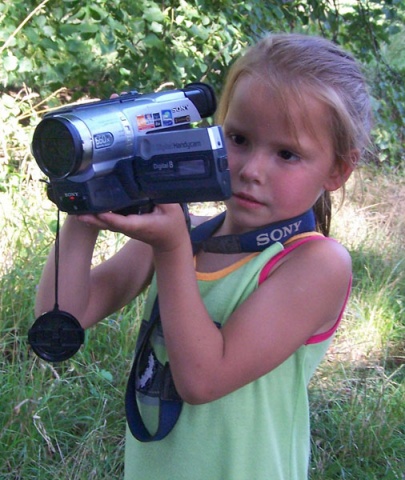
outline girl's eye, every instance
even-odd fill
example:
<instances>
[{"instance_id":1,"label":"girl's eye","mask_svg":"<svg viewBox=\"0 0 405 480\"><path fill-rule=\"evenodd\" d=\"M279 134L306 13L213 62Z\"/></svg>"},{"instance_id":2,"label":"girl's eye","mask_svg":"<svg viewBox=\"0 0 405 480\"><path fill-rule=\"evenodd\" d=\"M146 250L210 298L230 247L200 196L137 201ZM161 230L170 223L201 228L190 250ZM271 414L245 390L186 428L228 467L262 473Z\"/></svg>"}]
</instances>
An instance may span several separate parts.
<instances>
[{"instance_id":1,"label":"girl's eye","mask_svg":"<svg viewBox=\"0 0 405 480\"><path fill-rule=\"evenodd\" d=\"M246 137L242 136L244 135L234 134L230 134L229 137L233 144L238 145L245 145L246 143Z\"/></svg>"},{"instance_id":2,"label":"girl's eye","mask_svg":"<svg viewBox=\"0 0 405 480\"><path fill-rule=\"evenodd\" d=\"M301 158L297 155L288 150L280 150L278 153L279 157L280 157L284 160L292 162L297 161Z\"/></svg>"}]
</instances>

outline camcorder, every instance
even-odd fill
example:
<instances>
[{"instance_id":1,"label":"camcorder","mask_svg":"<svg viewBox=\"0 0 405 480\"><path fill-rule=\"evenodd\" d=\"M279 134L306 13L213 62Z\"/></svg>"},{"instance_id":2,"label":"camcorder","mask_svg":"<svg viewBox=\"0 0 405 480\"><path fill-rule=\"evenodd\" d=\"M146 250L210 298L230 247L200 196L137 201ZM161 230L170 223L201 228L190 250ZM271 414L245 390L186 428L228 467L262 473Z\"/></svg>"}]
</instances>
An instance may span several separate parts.
<instances>
[{"instance_id":1,"label":"camcorder","mask_svg":"<svg viewBox=\"0 0 405 480\"><path fill-rule=\"evenodd\" d=\"M192 125L213 114L216 108L215 96L211 87L203 83L191 83L183 89L146 94L130 92L111 99L64 107L45 115L34 131L32 152L41 170L49 177L48 196L62 211L72 214L98 213L109 211L125 214L150 212L156 203L182 203L187 217L186 203L223 200L231 196L230 178L223 135L220 126L197 128ZM28 332L28 340L35 353L41 358L50 362L61 362L73 356L84 342L84 331L77 319L67 312L59 310L57 298L58 262L55 258L55 308L38 317Z\"/></svg>"},{"instance_id":2,"label":"camcorder","mask_svg":"<svg viewBox=\"0 0 405 480\"><path fill-rule=\"evenodd\" d=\"M144 94L133 91L110 99L63 107L45 115L34 131L32 151L38 166L49 177L48 196L61 210L70 214L98 213L112 211L125 214L150 212L156 203L184 203L223 200L231 196L230 180L226 150L221 126L197 127L192 125L213 114L216 108L216 100L212 88L204 83L192 83L181 89Z\"/></svg>"},{"instance_id":3,"label":"camcorder","mask_svg":"<svg viewBox=\"0 0 405 480\"><path fill-rule=\"evenodd\" d=\"M183 89L144 94L130 92L111 99L66 107L46 114L34 131L32 152L41 170L49 177L48 197L61 210L71 214L99 213L109 211L125 214L146 213L153 209L154 204L177 203L186 204L192 202L223 200L231 196L230 177L224 140L221 127L194 128L193 124L213 114L216 108L215 96L211 87L202 83L191 83ZM55 245L55 305L53 309L40 315L28 332L28 341L34 352L41 358L50 362L60 362L68 359L76 353L84 342L84 331L79 321L68 312L60 310L58 306L58 275L59 241ZM59 215L56 239L59 233Z\"/></svg>"}]
</instances>

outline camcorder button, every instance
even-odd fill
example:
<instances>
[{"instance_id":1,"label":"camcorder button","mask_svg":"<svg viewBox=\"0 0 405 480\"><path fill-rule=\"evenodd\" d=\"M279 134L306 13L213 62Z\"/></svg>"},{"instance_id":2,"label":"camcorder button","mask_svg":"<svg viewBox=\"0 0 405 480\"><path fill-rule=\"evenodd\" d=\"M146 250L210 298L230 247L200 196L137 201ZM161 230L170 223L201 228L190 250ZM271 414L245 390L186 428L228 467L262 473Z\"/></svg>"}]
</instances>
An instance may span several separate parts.
<instances>
[{"instance_id":1,"label":"camcorder button","mask_svg":"<svg viewBox=\"0 0 405 480\"><path fill-rule=\"evenodd\" d=\"M88 205L87 198L82 196L79 197L75 196L69 196L67 197L62 197L61 202L61 210L64 211L71 212L73 211L78 212L85 211L88 209Z\"/></svg>"},{"instance_id":2,"label":"camcorder button","mask_svg":"<svg viewBox=\"0 0 405 480\"><path fill-rule=\"evenodd\" d=\"M218 170L221 172L228 170L228 159L226 155L224 156L220 156L217 158L217 162Z\"/></svg>"}]
</instances>

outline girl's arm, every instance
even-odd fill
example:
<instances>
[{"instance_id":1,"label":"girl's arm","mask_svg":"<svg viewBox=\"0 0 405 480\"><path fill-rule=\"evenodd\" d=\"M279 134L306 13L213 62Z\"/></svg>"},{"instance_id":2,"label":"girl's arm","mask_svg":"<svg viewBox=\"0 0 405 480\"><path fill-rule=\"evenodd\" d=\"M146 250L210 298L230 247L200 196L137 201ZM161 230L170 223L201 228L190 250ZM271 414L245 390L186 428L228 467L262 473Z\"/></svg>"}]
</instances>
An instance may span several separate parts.
<instances>
[{"instance_id":1,"label":"girl's arm","mask_svg":"<svg viewBox=\"0 0 405 480\"><path fill-rule=\"evenodd\" d=\"M85 329L122 307L139 294L150 280L153 269L151 248L147 245L135 240L130 240L118 253L102 264L92 269L91 265L94 248L98 235L99 229L82 220L76 216L68 216L60 232L59 287L58 298L59 308L68 312L75 316ZM54 248L50 253L41 278L36 299L36 314L39 315L52 309L54 305L55 272L54 255Z\"/></svg>"},{"instance_id":2,"label":"girl's arm","mask_svg":"<svg viewBox=\"0 0 405 480\"><path fill-rule=\"evenodd\" d=\"M162 323L172 372L177 389L184 400L196 404L209 402L228 394L276 368L315 334L327 331L334 325L344 304L351 275L351 263L348 254L340 245L333 242L320 241L309 243L292 252L270 276L231 316L221 330L217 329L207 314L198 291L189 250L186 246L170 252L155 252L155 258Z\"/></svg>"},{"instance_id":3,"label":"girl's arm","mask_svg":"<svg viewBox=\"0 0 405 480\"><path fill-rule=\"evenodd\" d=\"M161 319L172 372L177 390L185 401L196 404L209 402L228 394L274 369L305 343L312 335L326 331L334 324L344 303L351 274L350 258L345 249L335 242L309 242L288 255L269 277L231 316L222 329L218 330L207 313L198 289L191 248L180 209L172 205L157 206L153 214L134 219L107 215L102 217L106 225L139 238L152 245L158 285Z\"/></svg>"}]
</instances>

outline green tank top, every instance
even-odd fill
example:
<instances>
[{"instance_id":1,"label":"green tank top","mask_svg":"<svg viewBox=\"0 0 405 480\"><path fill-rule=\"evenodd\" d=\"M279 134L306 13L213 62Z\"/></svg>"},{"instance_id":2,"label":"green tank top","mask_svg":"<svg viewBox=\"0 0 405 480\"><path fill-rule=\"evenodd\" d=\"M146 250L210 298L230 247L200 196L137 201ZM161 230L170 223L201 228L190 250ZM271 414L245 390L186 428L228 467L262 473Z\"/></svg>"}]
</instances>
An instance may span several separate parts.
<instances>
[{"instance_id":1,"label":"green tank top","mask_svg":"<svg viewBox=\"0 0 405 480\"><path fill-rule=\"evenodd\" d=\"M163 440L147 443L140 442L133 437L127 427L125 459L125 480L305 480L307 476L310 448L310 432L307 387L311 376L324 355L330 343L330 337L325 340L304 345L274 370L255 381L215 401L201 405L191 405L184 403L181 414L174 428ZM269 260L283 250L283 246L278 243L260 253L255 253L226 269L213 273L196 273L202 298L211 317L219 326L224 324L231 314L258 286L260 273ZM157 407L153 400L143 398L138 401L145 424L152 433L157 426ZM167 360L161 329L156 329L152 337L153 348L158 359L163 363ZM153 280L143 318L149 318L156 291L156 284Z\"/></svg>"}]
</instances>

